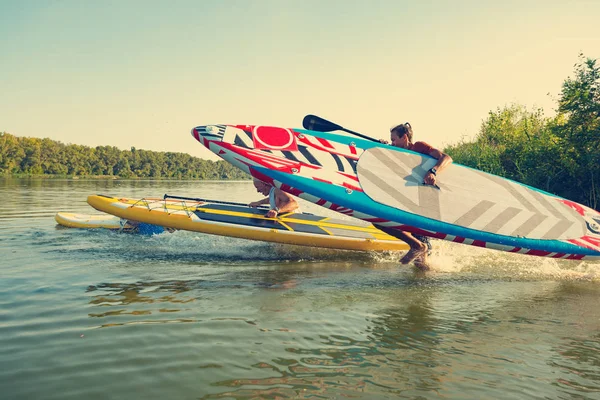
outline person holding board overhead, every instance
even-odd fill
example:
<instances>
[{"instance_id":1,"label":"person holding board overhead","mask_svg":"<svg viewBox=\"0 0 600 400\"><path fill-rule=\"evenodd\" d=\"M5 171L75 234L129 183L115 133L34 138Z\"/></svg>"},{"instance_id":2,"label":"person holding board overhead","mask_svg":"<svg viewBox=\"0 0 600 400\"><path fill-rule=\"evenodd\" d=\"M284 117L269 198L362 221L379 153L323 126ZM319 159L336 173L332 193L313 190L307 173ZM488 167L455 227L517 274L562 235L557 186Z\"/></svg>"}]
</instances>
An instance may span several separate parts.
<instances>
[{"instance_id":1,"label":"person holding board overhead","mask_svg":"<svg viewBox=\"0 0 600 400\"><path fill-rule=\"evenodd\" d=\"M281 214L293 212L300 212L298 203L291 195L273 186L254 178L253 182L257 192L267 196L267 197L261 200L249 203L248 206L252 208L267 204L270 206L270 210L266 213L266 217L274 218Z\"/></svg>"},{"instance_id":2,"label":"person holding board overhead","mask_svg":"<svg viewBox=\"0 0 600 400\"><path fill-rule=\"evenodd\" d=\"M425 142L420 141L413 143L413 134L411 125L407 122L402 124L394 126L390 131L390 137L391 145L397 147L413 151L430 156L438 160L436 164L425 175L423 179L423 183L429 185L436 185L437 179L437 175L454 161L450 156L435 148ZM427 261L427 257L430 245L428 237L416 235L401 230L378 226L379 229L406 242L411 247L407 254L399 261L403 264L407 264L414 260L415 266L422 270L429 270L429 265ZM386 140L381 140L382 143L388 144Z\"/></svg>"}]
</instances>

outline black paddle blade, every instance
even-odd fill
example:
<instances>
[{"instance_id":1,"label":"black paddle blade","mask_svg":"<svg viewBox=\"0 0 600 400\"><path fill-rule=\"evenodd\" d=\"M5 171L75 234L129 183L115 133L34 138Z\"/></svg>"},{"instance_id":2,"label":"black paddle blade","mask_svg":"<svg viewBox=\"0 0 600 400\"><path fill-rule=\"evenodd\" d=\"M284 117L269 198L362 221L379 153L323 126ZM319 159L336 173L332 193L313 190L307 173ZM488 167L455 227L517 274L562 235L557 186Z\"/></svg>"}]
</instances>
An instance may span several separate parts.
<instances>
[{"instance_id":1,"label":"black paddle blade","mask_svg":"<svg viewBox=\"0 0 600 400\"><path fill-rule=\"evenodd\" d=\"M376 142L380 142L380 140L373 138L351 130L345 128L339 125L314 115L306 115L303 120L303 127L308 130L311 130L321 132L328 132L338 130L344 131L365 139L370 140Z\"/></svg>"},{"instance_id":2,"label":"black paddle blade","mask_svg":"<svg viewBox=\"0 0 600 400\"><path fill-rule=\"evenodd\" d=\"M345 130L341 126L314 115L308 115L304 117L302 124L305 129L310 130L321 132L328 132L336 130Z\"/></svg>"}]
</instances>

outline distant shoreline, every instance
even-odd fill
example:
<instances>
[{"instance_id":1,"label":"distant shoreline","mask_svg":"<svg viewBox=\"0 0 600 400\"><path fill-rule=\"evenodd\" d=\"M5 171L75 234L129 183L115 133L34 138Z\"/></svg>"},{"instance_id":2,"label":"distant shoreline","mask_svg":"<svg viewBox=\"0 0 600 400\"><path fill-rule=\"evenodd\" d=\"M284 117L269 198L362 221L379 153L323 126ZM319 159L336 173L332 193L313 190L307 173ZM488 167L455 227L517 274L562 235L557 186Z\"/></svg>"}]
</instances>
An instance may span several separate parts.
<instances>
[{"instance_id":1,"label":"distant shoreline","mask_svg":"<svg viewBox=\"0 0 600 400\"><path fill-rule=\"evenodd\" d=\"M76 175L64 175L42 174L9 174L5 175L0 175L0 178L5 179L55 179L78 180L136 180L140 181L145 180L176 181L203 181L220 182L218 181L227 182L246 182L251 180L251 177L240 179L210 179L188 178L181 178L171 177L167 178L157 177L126 177L128 178L108 175L84 175L80 176Z\"/></svg>"},{"instance_id":2,"label":"distant shoreline","mask_svg":"<svg viewBox=\"0 0 600 400\"><path fill-rule=\"evenodd\" d=\"M176 180L245 180L250 178L241 170L223 160L213 161L194 157L186 153L158 152L134 148L123 150L113 146L99 146L93 147L71 144L66 144L47 138L42 139L16 136L0 131L0 176L29 177L44 179L141 179Z\"/></svg>"}]
</instances>

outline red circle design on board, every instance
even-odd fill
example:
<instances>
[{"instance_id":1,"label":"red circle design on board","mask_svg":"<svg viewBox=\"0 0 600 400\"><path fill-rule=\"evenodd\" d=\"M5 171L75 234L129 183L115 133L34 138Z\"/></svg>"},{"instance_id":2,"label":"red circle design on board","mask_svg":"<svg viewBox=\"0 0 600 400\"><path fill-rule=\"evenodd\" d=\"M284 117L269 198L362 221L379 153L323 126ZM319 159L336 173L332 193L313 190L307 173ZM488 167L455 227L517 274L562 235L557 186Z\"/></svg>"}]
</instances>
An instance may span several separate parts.
<instances>
[{"instance_id":1,"label":"red circle design on board","mask_svg":"<svg viewBox=\"0 0 600 400\"><path fill-rule=\"evenodd\" d=\"M255 126L252 133L253 135L253 139L259 144L264 147L277 150L289 148L294 142L294 136L290 130L285 128L264 126Z\"/></svg>"}]
</instances>

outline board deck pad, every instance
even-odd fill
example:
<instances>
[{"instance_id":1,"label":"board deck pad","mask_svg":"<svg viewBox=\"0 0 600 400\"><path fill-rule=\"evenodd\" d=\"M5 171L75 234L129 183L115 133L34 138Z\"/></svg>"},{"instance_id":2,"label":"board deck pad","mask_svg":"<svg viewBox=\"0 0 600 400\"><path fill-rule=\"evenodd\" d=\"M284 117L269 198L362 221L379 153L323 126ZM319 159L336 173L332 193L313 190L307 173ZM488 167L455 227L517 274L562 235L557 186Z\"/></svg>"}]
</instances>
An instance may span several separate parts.
<instances>
[{"instance_id":1,"label":"board deck pad","mask_svg":"<svg viewBox=\"0 0 600 400\"><path fill-rule=\"evenodd\" d=\"M573 209L557 198L509 180L452 163L446 168L438 179L439 189L422 183L424 176L437 160L418 154L379 148L365 150L359 160L357 169L359 181L366 195L377 202L428 218L468 228L501 235L551 240L578 238L585 234L587 228L585 219Z\"/></svg>"}]
</instances>

